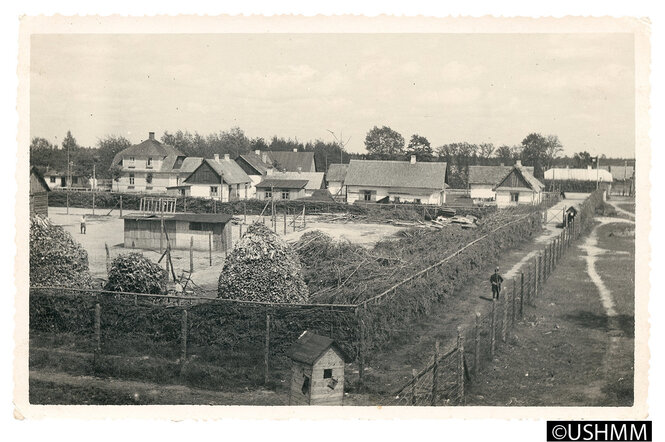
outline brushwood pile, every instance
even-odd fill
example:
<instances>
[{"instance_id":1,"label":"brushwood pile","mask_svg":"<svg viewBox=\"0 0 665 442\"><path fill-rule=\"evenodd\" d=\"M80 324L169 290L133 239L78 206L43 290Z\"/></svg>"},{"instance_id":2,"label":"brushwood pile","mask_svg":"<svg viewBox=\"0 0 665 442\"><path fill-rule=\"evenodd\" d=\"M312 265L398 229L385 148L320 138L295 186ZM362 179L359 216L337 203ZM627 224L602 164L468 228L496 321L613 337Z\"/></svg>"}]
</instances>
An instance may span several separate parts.
<instances>
[{"instance_id":1,"label":"brushwood pile","mask_svg":"<svg viewBox=\"0 0 665 442\"><path fill-rule=\"evenodd\" d=\"M30 252L30 285L35 286L63 286L81 288L90 288L92 284L92 279L89 272L88 255L85 249L67 232L60 226L55 225L47 218L39 216L33 216L30 220L29 246Z\"/></svg>"},{"instance_id":2,"label":"brushwood pile","mask_svg":"<svg viewBox=\"0 0 665 442\"><path fill-rule=\"evenodd\" d=\"M110 291L152 294L161 294L166 292L166 284L168 277L167 273L163 268L140 253L119 254L112 262L105 289Z\"/></svg>"},{"instance_id":3,"label":"brushwood pile","mask_svg":"<svg viewBox=\"0 0 665 442\"><path fill-rule=\"evenodd\" d=\"M307 303L309 299L309 291L304 281L298 257L288 245L265 225L258 223L250 225L244 235L236 244L226 260L219 278L218 287L218 294L219 298L280 303Z\"/></svg>"}]
</instances>

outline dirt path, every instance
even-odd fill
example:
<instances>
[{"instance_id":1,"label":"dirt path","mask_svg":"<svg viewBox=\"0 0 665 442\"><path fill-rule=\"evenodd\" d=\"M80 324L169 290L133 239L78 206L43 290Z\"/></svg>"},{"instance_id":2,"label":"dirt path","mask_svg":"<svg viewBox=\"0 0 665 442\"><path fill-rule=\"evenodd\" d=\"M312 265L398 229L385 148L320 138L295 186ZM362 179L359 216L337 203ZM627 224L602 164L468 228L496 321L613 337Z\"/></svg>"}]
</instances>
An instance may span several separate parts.
<instances>
[{"instance_id":1,"label":"dirt path","mask_svg":"<svg viewBox=\"0 0 665 442\"><path fill-rule=\"evenodd\" d=\"M570 406L630 406L633 400L634 310L634 228L629 220L618 218L601 218L585 242L570 250L543 287L542 296L537 300L536 308L528 308L525 318L511 333L508 343L500 348L495 360L470 385L467 405Z\"/></svg>"},{"instance_id":2,"label":"dirt path","mask_svg":"<svg viewBox=\"0 0 665 442\"><path fill-rule=\"evenodd\" d=\"M618 212L629 217L629 218L634 220L635 219L635 215L634 213L624 209L616 202L611 200L606 201L615 208L617 212Z\"/></svg>"},{"instance_id":3,"label":"dirt path","mask_svg":"<svg viewBox=\"0 0 665 442\"><path fill-rule=\"evenodd\" d=\"M47 404L120 405L124 404L133 405L160 404L181 405L185 404L202 405L288 405L288 399L285 394L279 395L271 390L257 390L233 393L199 389L178 385L167 385L89 376L75 376L60 372L40 371L30 370L29 377L30 402Z\"/></svg>"},{"instance_id":4,"label":"dirt path","mask_svg":"<svg viewBox=\"0 0 665 442\"><path fill-rule=\"evenodd\" d=\"M374 403L377 398L392 393L411 378L413 369L420 370L433 354L435 343L439 339L443 352L455 345L458 326L471 327L475 319L475 311L484 314L491 309L491 290L489 279L495 264L493 263L472 276L464 288L448 299L435 305L430 314L400 331L382 353L378 355L366 364L365 382L369 390L375 392L375 398L368 394L364 400L357 399L365 403ZM515 284L520 271L526 271L526 265L533 265L533 259L553 237L559 235L561 231L553 221L543 226L543 231L533 240L507 253L498 263L505 280ZM562 212L563 207L578 206L585 196L579 199L562 201L552 208L552 212Z\"/></svg>"}]
</instances>

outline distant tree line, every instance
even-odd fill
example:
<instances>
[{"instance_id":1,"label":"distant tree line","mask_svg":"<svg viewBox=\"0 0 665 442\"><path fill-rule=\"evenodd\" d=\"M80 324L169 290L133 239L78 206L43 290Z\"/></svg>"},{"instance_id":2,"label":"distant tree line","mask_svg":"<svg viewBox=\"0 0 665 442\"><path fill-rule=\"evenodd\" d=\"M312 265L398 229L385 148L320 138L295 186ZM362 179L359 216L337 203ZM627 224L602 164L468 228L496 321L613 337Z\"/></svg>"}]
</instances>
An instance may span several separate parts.
<instances>
[{"instance_id":1,"label":"distant tree line","mask_svg":"<svg viewBox=\"0 0 665 442\"><path fill-rule=\"evenodd\" d=\"M317 171L326 171L329 165L335 163L347 163L352 159L408 160L413 155L421 162L440 161L449 164L449 184L456 188L467 187L469 167L475 165L512 165L518 159L526 166L533 166L535 177L542 178L545 170L554 167L567 167L582 168L593 164L594 158L587 152L579 152L570 157L562 156L563 147L557 136L532 133L526 136L519 145L495 145L491 143L480 143L456 142L433 147L425 136L414 134L407 141L401 134L387 126L375 126L365 135L365 153L348 153L338 141L330 142L318 139L306 142L274 136L268 140L261 138L248 138L242 129L235 127L229 130L203 135L186 131L164 132L160 139L164 143L172 145L188 156L211 158L216 154L222 156L228 153L232 159L239 155L257 150L313 152ZM97 178L116 178L120 170L111 168L112 159L119 152L133 144L123 136L109 135L99 139L94 147L80 146L69 130L59 146L44 138L36 137L32 139L30 147L30 163L44 171L48 168L67 172L67 151L74 175L91 177L94 165ZM610 159L602 155L601 165L623 165L623 159Z\"/></svg>"}]
</instances>

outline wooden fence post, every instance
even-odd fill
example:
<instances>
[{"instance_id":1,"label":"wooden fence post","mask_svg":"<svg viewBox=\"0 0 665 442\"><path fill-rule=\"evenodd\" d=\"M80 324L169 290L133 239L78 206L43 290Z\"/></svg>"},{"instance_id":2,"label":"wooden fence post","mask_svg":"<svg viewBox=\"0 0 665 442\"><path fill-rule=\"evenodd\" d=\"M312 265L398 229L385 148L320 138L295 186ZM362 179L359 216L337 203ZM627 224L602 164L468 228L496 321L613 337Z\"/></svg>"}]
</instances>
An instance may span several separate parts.
<instances>
[{"instance_id":1,"label":"wooden fence post","mask_svg":"<svg viewBox=\"0 0 665 442\"><path fill-rule=\"evenodd\" d=\"M303 207L303 228L306 228L306 205L304 202Z\"/></svg>"},{"instance_id":2,"label":"wooden fence post","mask_svg":"<svg viewBox=\"0 0 665 442\"><path fill-rule=\"evenodd\" d=\"M362 313L360 313L360 309L356 309L358 319L359 331L360 336L359 337L358 360L359 376L359 390L363 392L364 386L364 368L365 334L365 329L364 318ZM365 309L363 306L363 312Z\"/></svg>"},{"instance_id":3,"label":"wooden fence post","mask_svg":"<svg viewBox=\"0 0 665 442\"><path fill-rule=\"evenodd\" d=\"M108 246L108 245L105 241L106 264L107 276L109 275L111 266L110 253Z\"/></svg>"},{"instance_id":4,"label":"wooden fence post","mask_svg":"<svg viewBox=\"0 0 665 442\"><path fill-rule=\"evenodd\" d=\"M123 214L123 198L121 193L119 200L119 217L122 218Z\"/></svg>"},{"instance_id":5,"label":"wooden fence post","mask_svg":"<svg viewBox=\"0 0 665 442\"><path fill-rule=\"evenodd\" d=\"M412 369L412 374L411 395L411 405L415 406L416 404L416 383L415 379L417 374L417 370L416 369Z\"/></svg>"},{"instance_id":6,"label":"wooden fence post","mask_svg":"<svg viewBox=\"0 0 665 442\"><path fill-rule=\"evenodd\" d=\"M464 382L465 378L464 365L464 339L461 325L459 326L457 328L457 340L458 358L458 362L457 369L458 379L460 402L463 403L465 402L465 387Z\"/></svg>"},{"instance_id":7,"label":"wooden fence post","mask_svg":"<svg viewBox=\"0 0 665 442\"><path fill-rule=\"evenodd\" d=\"M534 270L533 268L534 280L533 301L535 304L535 299L539 298L538 297L539 286L538 275L538 256L537 256L535 257L534 258Z\"/></svg>"},{"instance_id":8,"label":"wooden fence post","mask_svg":"<svg viewBox=\"0 0 665 442\"><path fill-rule=\"evenodd\" d=\"M297 217L296 213L297 213L295 206L293 209L293 232L297 231L296 230L296 221Z\"/></svg>"},{"instance_id":9,"label":"wooden fence post","mask_svg":"<svg viewBox=\"0 0 665 442\"><path fill-rule=\"evenodd\" d=\"M246 203L246 202L243 201L243 223L246 223L247 221Z\"/></svg>"},{"instance_id":10,"label":"wooden fence post","mask_svg":"<svg viewBox=\"0 0 665 442\"><path fill-rule=\"evenodd\" d=\"M194 242L193 237L192 235L190 238L189 256L190 270L190 274L193 273L194 269L193 256L193 246Z\"/></svg>"},{"instance_id":11,"label":"wooden fence post","mask_svg":"<svg viewBox=\"0 0 665 442\"><path fill-rule=\"evenodd\" d=\"M101 307L99 303L95 303L95 319L94 323L95 341L95 352L101 352Z\"/></svg>"},{"instance_id":12,"label":"wooden fence post","mask_svg":"<svg viewBox=\"0 0 665 442\"><path fill-rule=\"evenodd\" d=\"M182 313L181 322L181 364L185 363L187 356L188 318L188 313L186 309L183 309Z\"/></svg>"},{"instance_id":13,"label":"wooden fence post","mask_svg":"<svg viewBox=\"0 0 665 442\"><path fill-rule=\"evenodd\" d=\"M266 330L265 341L264 364L264 383L268 385L269 379L269 361L270 339L270 315L266 313Z\"/></svg>"},{"instance_id":14,"label":"wooden fence post","mask_svg":"<svg viewBox=\"0 0 665 442\"><path fill-rule=\"evenodd\" d=\"M521 283L520 288L520 305L519 307L520 319L523 318L523 308L524 288L524 273L520 272Z\"/></svg>"},{"instance_id":15,"label":"wooden fence post","mask_svg":"<svg viewBox=\"0 0 665 442\"><path fill-rule=\"evenodd\" d=\"M240 224L239 225L239 238L243 237L242 236L243 223L242 225L242 223Z\"/></svg>"},{"instance_id":16,"label":"wooden fence post","mask_svg":"<svg viewBox=\"0 0 665 442\"><path fill-rule=\"evenodd\" d=\"M95 193L96 193L93 189L92 194L92 214L94 217L95 213Z\"/></svg>"},{"instance_id":17,"label":"wooden fence post","mask_svg":"<svg viewBox=\"0 0 665 442\"><path fill-rule=\"evenodd\" d=\"M213 233L209 232L209 266L212 266L212 234Z\"/></svg>"},{"instance_id":18,"label":"wooden fence post","mask_svg":"<svg viewBox=\"0 0 665 442\"><path fill-rule=\"evenodd\" d=\"M432 381L431 402L430 406L436 406L437 402L438 390L438 370L440 350L440 341L436 340L435 344L435 348L434 361L432 371Z\"/></svg>"},{"instance_id":19,"label":"wooden fence post","mask_svg":"<svg viewBox=\"0 0 665 442\"><path fill-rule=\"evenodd\" d=\"M284 216L283 220L284 220L283 224L284 228L284 235L288 234L287 233L287 217L288 205L284 210Z\"/></svg>"},{"instance_id":20,"label":"wooden fence post","mask_svg":"<svg viewBox=\"0 0 665 442\"><path fill-rule=\"evenodd\" d=\"M69 214L69 191L66 191L66 214Z\"/></svg>"},{"instance_id":21,"label":"wooden fence post","mask_svg":"<svg viewBox=\"0 0 665 442\"><path fill-rule=\"evenodd\" d=\"M513 287L511 300L512 308L512 318L511 323L514 325L516 317L516 286L517 286L515 277L512 280L513 284L512 285Z\"/></svg>"},{"instance_id":22,"label":"wooden fence post","mask_svg":"<svg viewBox=\"0 0 665 442\"><path fill-rule=\"evenodd\" d=\"M507 296L504 296L501 301L503 318L502 316L501 338L502 342L506 342L507 331L508 313L508 307Z\"/></svg>"},{"instance_id":23,"label":"wooden fence post","mask_svg":"<svg viewBox=\"0 0 665 442\"><path fill-rule=\"evenodd\" d=\"M490 344L490 355L493 359L495 353L496 327L496 299L493 297L491 311Z\"/></svg>"},{"instance_id":24,"label":"wooden fence post","mask_svg":"<svg viewBox=\"0 0 665 442\"><path fill-rule=\"evenodd\" d=\"M473 368L474 376L477 376L480 368L480 347L481 313L476 311L475 316L474 339L474 366Z\"/></svg>"}]
</instances>

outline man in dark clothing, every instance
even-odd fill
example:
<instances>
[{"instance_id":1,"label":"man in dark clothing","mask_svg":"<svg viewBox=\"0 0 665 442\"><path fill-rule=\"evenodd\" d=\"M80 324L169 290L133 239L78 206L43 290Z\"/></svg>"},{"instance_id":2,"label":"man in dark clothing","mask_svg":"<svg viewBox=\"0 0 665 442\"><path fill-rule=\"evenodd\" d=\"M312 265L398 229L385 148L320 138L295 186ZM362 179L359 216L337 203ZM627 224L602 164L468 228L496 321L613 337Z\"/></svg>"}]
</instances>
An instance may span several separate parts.
<instances>
[{"instance_id":1,"label":"man in dark clothing","mask_svg":"<svg viewBox=\"0 0 665 442\"><path fill-rule=\"evenodd\" d=\"M501 290L501 285L503 281L502 277L499 273L499 267L496 267L495 272L491 275L490 280L492 287L492 291L493 299L499 299L499 295Z\"/></svg>"}]
</instances>

